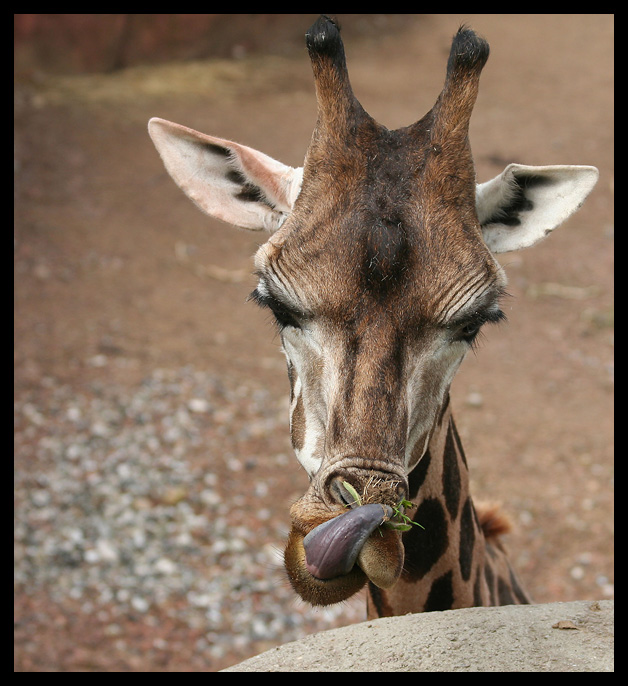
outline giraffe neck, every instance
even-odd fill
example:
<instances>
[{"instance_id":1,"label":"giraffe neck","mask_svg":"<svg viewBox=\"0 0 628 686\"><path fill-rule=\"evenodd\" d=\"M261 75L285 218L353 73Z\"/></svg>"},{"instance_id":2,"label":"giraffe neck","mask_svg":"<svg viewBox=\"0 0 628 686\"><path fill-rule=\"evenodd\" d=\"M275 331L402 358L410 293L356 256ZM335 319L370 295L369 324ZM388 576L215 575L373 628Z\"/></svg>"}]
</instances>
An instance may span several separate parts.
<instances>
[{"instance_id":1,"label":"giraffe neck","mask_svg":"<svg viewBox=\"0 0 628 686\"><path fill-rule=\"evenodd\" d=\"M415 527L403 534L405 553L404 570L399 580L391 589L382 590L369 583L367 606L369 618L466 607L528 603L529 599L521 589L497 535L509 530L505 520L497 514L496 509L476 510L470 496L467 464L448 401L429 441L428 449L409 476L410 499L417 507L408 515L426 529Z\"/></svg>"}]
</instances>

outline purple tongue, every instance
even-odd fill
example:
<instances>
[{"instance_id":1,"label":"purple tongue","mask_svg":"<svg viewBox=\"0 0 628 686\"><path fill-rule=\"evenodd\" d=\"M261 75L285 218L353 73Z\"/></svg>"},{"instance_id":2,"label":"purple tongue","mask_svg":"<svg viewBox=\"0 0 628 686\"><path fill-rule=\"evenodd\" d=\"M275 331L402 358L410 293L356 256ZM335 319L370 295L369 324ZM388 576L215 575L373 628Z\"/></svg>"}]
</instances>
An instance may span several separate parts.
<instances>
[{"instance_id":1,"label":"purple tongue","mask_svg":"<svg viewBox=\"0 0 628 686\"><path fill-rule=\"evenodd\" d=\"M305 536L303 543L305 550L306 568L313 576L324 580L347 574L350 572L365 542L375 529L392 516L392 510L389 506L380 504L370 504L357 507L318 526Z\"/></svg>"}]
</instances>

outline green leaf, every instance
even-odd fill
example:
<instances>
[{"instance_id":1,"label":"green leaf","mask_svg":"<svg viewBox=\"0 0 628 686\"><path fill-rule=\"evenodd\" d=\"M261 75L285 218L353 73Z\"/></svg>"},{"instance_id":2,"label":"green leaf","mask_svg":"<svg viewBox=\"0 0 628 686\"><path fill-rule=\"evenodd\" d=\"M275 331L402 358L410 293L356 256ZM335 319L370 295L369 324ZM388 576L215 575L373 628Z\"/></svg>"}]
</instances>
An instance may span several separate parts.
<instances>
[{"instance_id":1,"label":"green leaf","mask_svg":"<svg viewBox=\"0 0 628 686\"><path fill-rule=\"evenodd\" d=\"M355 489L349 482L343 481L343 486L353 498L357 505L361 506L362 503L361 498Z\"/></svg>"},{"instance_id":2,"label":"green leaf","mask_svg":"<svg viewBox=\"0 0 628 686\"><path fill-rule=\"evenodd\" d=\"M405 508L414 507L414 503L406 500L402 500L399 505L395 508L393 508L394 517L400 518L404 522L403 526L407 526L407 528L402 530L409 530L413 524L414 525L417 526L424 530L426 529L419 523L414 521L408 516L403 512L401 511L401 507Z\"/></svg>"},{"instance_id":3,"label":"green leaf","mask_svg":"<svg viewBox=\"0 0 628 686\"><path fill-rule=\"evenodd\" d=\"M405 524L389 521L388 521L381 525L387 528L396 530L401 531L408 531L413 527L409 524Z\"/></svg>"}]
</instances>

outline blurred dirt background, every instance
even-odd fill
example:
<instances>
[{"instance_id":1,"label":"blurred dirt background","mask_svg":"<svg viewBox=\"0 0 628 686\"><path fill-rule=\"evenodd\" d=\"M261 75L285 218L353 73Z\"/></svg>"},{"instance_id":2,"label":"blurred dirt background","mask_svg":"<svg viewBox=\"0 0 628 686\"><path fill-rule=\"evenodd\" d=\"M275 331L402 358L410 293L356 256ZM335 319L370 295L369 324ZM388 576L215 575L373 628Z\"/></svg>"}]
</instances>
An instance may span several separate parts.
<instances>
[{"instance_id":1,"label":"blurred dirt background","mask_svg":"<svg viewBox=\"0 0 628 686\"><path fill-rule=\"evenodd\" d=\"M200 214L169 179L145 130L148 119L155 115L252 146L294 166L301 164L315 119L314 91L303 35L316 15L99 15L46 15L15 15L15 388L20 428L26 404L44 417L50 387L61 387L82 397L113 384L131 394L156 370L190 369L211 375L229 389L258 390L282 418L230 443L229 426L243 428L237 391L216 421L226 425L224 443L247 468L232 469L196 444L188 457L201 472L214 474L223 500L241 503L240 521L247 522L247 511L263 511L287 529L289 504L305 489L307 478L290 455L287 409L288 385L279 343L266 314L245 300L255 285L250 257L265 238L217 223ZM613 598L613 15L463 15L340 15L353 88L367 111L390 128L411 124L430 108L441 89L451 36L465 22L487 38L492 48L472 121L471 136L479 182L494 177L511 161L529 164L593 164L601 170L599 183L580 212L543 243L527 251L499 256L510 278L506 325L491 328L477 353L469 355L453 385L452 399L470 465L475 498L501 501L517 526L506 542L525 585L537 602ZM17 581L15 587L15 670L25 671L216 671L282 640L237 641L242 627L233 626L233 650L205 650L203 625L193 631L172 619L164 603L146 612L116 611L116 597L96 609L83 598L58 596L53 585ZM43 469L34 441L19 441L14 467L22 480ZM314 629L356 621L360 614L352 606ZM283 545L279 534L274 541L252 539L250 545ZM60 28L54 18L75 17ZM266 483L251 499L253 484ZM298 604L305 617L316 612Z\"/></svg>"}]
</instances>

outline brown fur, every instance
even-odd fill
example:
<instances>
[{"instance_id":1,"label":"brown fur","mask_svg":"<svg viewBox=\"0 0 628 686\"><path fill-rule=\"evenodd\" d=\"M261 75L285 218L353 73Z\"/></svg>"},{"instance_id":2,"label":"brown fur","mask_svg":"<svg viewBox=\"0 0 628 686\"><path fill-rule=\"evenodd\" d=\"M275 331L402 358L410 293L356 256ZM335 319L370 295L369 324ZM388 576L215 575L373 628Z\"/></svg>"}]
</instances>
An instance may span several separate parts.
<instances>
[{"instance_id":1,"label":"brown fur","mask_svg":"<svg viewBox=\"0 0 628 686\"><path fill-rule=\"evenodd\" d=\"M500 503L483 502L475 503L475 507L480 525L485 538L488 542L494 542L501 536L509 533L512 529L512 523L507 514L502 511Z\"/></svg>"}]
</instances>

